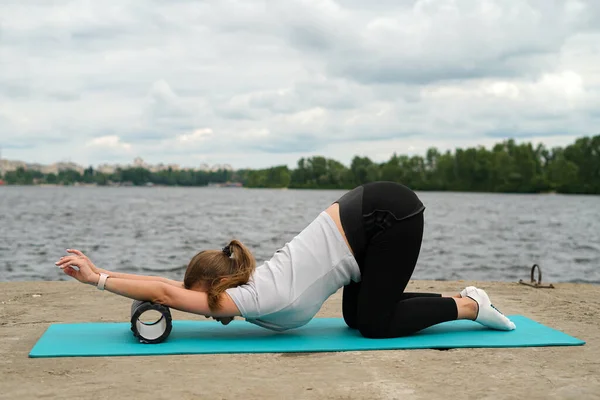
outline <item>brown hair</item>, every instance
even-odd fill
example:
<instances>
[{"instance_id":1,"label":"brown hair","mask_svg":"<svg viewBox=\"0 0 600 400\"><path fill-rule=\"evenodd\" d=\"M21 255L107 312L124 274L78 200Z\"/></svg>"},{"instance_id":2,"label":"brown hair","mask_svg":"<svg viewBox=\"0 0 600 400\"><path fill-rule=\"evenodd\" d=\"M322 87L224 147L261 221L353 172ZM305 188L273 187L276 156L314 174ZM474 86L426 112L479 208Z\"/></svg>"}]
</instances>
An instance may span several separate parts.
<instances>
[{"instance_id":1,"label":"brown hair","mask_svg":"<svg viewBox=\"0 0 600 400\"><path fill-rule=\"evenodd\" d=\"M209 309L214 310L219 308L220 295L228 288L235 287L247 283L256 266L256 262L250 251L239 240L233 240L221 250L209 250L201 251L192 258L188 265L184 278L184 287L188 289L203 281L207 283L208 287L207 292Z\"/></svg>"}]
</instances>

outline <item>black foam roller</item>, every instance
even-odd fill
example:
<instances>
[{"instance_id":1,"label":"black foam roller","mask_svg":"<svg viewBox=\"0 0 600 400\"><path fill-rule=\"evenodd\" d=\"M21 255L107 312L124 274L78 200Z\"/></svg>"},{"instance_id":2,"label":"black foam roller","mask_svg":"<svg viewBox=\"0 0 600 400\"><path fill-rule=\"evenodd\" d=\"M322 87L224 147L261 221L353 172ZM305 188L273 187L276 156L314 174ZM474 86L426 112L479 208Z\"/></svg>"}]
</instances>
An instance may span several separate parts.
<instances>
[{"instance_id":1,"label":"black foam roller","mask_svg":"<svg viewBox=\"0 0 600 400\"><path fill-rule=\"evenodd\" d=\"M135 337L142 343L153 344L162 342L167 339L172 329L172 319L170 309L163 305L147 301L135 300L131 307L131 329ZM139 321L139 317L145 312L151 310L157 311L161 314L161 318L157 321L151 324L144 323Z\"/></svg>"}]
</instances>

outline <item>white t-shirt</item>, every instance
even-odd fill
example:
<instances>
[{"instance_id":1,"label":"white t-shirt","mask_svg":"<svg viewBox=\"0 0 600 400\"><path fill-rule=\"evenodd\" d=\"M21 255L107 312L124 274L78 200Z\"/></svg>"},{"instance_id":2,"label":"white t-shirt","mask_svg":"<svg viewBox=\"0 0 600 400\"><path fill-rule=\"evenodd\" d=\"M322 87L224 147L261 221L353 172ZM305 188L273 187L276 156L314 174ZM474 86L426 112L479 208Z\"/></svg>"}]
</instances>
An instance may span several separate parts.
<instances>
[{"instance_id":1,"label":"white t-shirt","mask_svg":"<svg viewBox=\"0 0 600 400\"><path fill-rule=\"evenodd\" d=\"M352 281L359 282L361 278L357 262L332 218L324 210L318 217L288 243L274 253L272 258L257 267L248 283L226 290L246 320L251 323L273 330L280 331L297 328L306 324L316 315L327 298Z\"/></svg>"}]
</instances>

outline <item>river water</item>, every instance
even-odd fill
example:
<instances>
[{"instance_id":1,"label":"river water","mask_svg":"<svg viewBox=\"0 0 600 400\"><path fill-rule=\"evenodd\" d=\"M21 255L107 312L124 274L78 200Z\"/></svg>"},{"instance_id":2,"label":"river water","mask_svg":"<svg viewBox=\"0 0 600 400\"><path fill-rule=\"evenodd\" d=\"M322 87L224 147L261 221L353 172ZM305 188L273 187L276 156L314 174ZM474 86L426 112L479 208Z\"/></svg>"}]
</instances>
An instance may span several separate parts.
<instances>
[{"instance_id":1,"label":"river water","mask_svg":"<svg viewBox=\"0 0 600 400\"><path fill-rule=\"evenodd\" d=\"M134 188L74 187L0 187L0 281L69 279L53 264L69 247L83 250L99 267L126 272L157 274L181 280L187 262L197 251L209 248L220 248L232 238L238 238L251 248L258 262L268 259L280 247L290 240L327 206L342 195L345 191L325 190L282 190L223 188L180 188L170 187ZM424 240L420 258L414 274L415 279L516 281L529 278L530 267L535 263L542 266L544 283L575 282L600 283L600 196L478 194L466 193L421 192L419 196L426 206Z\"/></svg>"}]
</instances>

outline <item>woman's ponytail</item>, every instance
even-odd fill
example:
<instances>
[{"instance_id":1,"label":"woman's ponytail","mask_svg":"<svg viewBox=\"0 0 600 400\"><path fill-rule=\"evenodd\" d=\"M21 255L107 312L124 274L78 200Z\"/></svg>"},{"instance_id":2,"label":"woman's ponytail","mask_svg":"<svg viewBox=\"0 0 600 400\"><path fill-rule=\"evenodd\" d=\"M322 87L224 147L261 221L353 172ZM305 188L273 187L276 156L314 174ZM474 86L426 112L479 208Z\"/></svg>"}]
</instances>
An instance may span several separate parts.
<instances>
[{"instance_id":1,"label":"woman's ponytail","mask_svg":"<svg viewBox=\"0 0 600 400\"><path fill-rule=\"evenodd\" d=\"M226 246L221 250L223 259L228 263L228 271L219 276L215 277L207 292L208 298L208 304L211 310L217 310L220 306L219 302L222 295L227 289L247 283L256 267L256 263L254 257L247 247L242 244L239 240L234 239Z\"/></svg>"}]
</instances>

